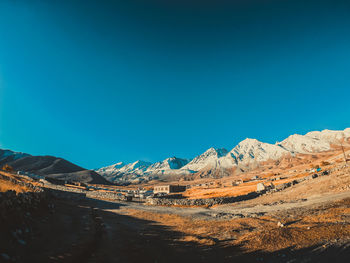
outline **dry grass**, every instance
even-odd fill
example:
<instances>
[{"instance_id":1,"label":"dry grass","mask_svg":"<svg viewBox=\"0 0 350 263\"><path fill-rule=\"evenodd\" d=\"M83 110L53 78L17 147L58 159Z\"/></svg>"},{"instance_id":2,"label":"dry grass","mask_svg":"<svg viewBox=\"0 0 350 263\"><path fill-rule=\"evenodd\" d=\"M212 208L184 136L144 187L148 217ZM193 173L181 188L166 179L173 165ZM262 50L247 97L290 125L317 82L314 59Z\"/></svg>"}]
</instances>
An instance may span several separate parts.
<instances>
[{"instance_id":1,"label":"dry grass","mask_svg":"<svg viewBox=\"0 0 350 263\"><path fill-rule=\"evenodd\" d=\"M24 186L19 185L7 180L1 179L0 177L0 192L5 192L9 190L13 190L17 193L19 193L31 191L30 189ZM13 175L9 173L0 171L1 175L17 180L16 176Z\"/></svg>"},{"instance_id":2,"label":"dry grass","mask_svg":"<svg viewBox=\"0 0 350 263\"><path fill-rule=\"evenodd\" d=\"M269 217L265 216L258 218L244 218L228 220L206 220L194 219L177 215L155 213L137 210L127 210L128 215L138 218L152 221L156 224L166 226L175 231L183 233L183 237L177 240L185 242L192 241L200 245L213 246L218 244L228 246L238 245L249 251L263 250L264 251L275 251L286 248L291 247L301 248L329 242L333 240L350 240L350 199L338 202L327 208L321 208L314 210L306 210L299 214L294 215L296 218L283 221L286 226L282 228L277 226L277 222L281 219L273 216Z\"/></svg>"},{"instance_id":3,"label":"dry grass","mask_svg":"<svg viewBox=\"0 0 350 263\"><path fill-rule=\"evenodd\" d=\"M18 185L8 181L0 179L0 192L5 192L9 190L13 190L17 192L15 193L20 193L29 191L29 189L23 186Z\"/></svg>"},{"instance_id":4,"label":"dry grass","mask_svg":"<svg viewBox=\"0 0 350 263\"><path fill-rule=\"evenodd\" d=\"M275 251L289 247L302 248L321 244L336 239L344 238L349 239L350 237L350 229L349 225L344 226L340 225L322 225L309 228L307 227L294 227L274 228L268 229L258 232L251 233L244 236L239 240L240 243L244 243L245 248L251 251L259 250L268 251Z\"/></svg>"},{"instance_id":5,"label":"dry grass","mask_svg":"<svg viewBox=\"0 0 350 263\"><path fill-rule=\"evenodd\" d=\"M228 178L224 178L219 180L215 180L215 182L227 187L198 187L187 190L183 195L187 198L191 199L202 198L222 197L244 195L257 190L256 187L259 182L262 182L266 185L270 184L269 179L273 178L277 175L287 178L281 180L273 181L273 185L278 185L308 176L312 173L305 171L312 166L319 165L323 163L334 163L334 161L342 157L342 153L336 150L327 152L319 153L312 155L299 155L299 157L293 158L286 158L281 160L279 165L275 165L275 161L269 161L265 163L262 163L260 167L252 171L236 176L232 176ZM251 178L253 176L258 176L263 180L244 182L243 184L236 186L226 186L236 179L243 179L243 180ZM335 166L328 164L322 168L329 169ZM214 179L202 181L201 183L210 183Z\"/></svg>"},{"instance_id":6,"label":"dry grass","mask_svg":"<svg viewBox=\"0 0 350 263\"><path fill-rule=\"evenodd\" d=\"M272 175L268 176L270 177L265 176L262 180L245 182L237 186L222 187L218 187L204 188L202 187L192 188L184 192L183 196L189 199L205 198L222 197L236 196L245 195L252 192L256 191L257 184L261 182L268 186L271 182L269 180ZM310 173L300 173L295 175L289 176L288 178L276 181L273 181L273 184L276 186L281 184L290 182L296 179L299 179L310 175Z\"/></svg>"},{"instance_id":7,"label":"dry grass","mask_svg":"<svg viewBox=\"0 0 350 263\"><path fill-rule=\"evenodd\" d=\"M229 220L225 221L193 219L189 217L184 217L177 215L171 214L155 213L130 209L127 212L129 216L147 220L155 222L155 224L165 225L176 231L183 233L183 237L179 241L191 241L196 242L201 245L215 245L218 241L222 241L235 239L237 235L253 229L262 228L267 224L272 226L276 223L270 218L266 217L259 219L253 218Z\"/></svg>"},{"instance_id":8,"label":"dry grass","mask_svg":"<svg viewBox=\"0 0 350 263\"><path fill-rule=\"evenodd\" d=\"M206 189L200 188L195 188L188 190L183 194L185 197L190 199L203 198L223 197L232 196L244 195L256 190L256 186L257 182L252 182L254 183L246 183L239 186L226 187L218 188L210 188Z\"/></svg>"},{"instance_id":9,"label":"dry grass","mask_svg":"<svg viewBox=\"0 0 350 263\"><path fill-rule=\"evenodd\" d=\"M241 237L238 241L245 244L245 247L249 250L254 250L261 249L267 251L275 251L289 247L302 248L329 242L343 240L350 241L350 221L348 218L350 214L350 199L346 199L335 203L329 207L325 208L321 207L311 211L297 220L291 222L291 225L283 228L269 227L261 231L250 233ZM288 224L288 220L284 222Z\"/></svg>"}]
</instances>

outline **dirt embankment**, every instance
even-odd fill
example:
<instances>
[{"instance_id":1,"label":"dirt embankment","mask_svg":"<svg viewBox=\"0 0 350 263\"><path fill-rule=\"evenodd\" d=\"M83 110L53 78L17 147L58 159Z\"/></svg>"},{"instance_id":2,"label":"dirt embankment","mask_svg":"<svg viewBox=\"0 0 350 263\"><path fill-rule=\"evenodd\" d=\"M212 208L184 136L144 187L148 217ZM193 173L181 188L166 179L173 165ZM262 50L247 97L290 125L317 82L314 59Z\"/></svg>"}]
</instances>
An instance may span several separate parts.
<instances>
[{"instance_id":1,"label":"dirt embankment","mask_svg":"<svg viewBox=\"0 0 350 263\"><path fill-rule=\"evenodd\" d=\"M20 180L11 174L1 172L0 176L0 249L1 259L6 260L17 260L19 252L27 245L28 239L32 233L32 214L41 210L46 210L49 208L47 204L47 194L40 188L35 186L30 183L23 180Z\"/></svg>"},{"instance_id":2,"label":"dirt embankment","mask_svg":"<svg viewBox=\"0 0 350 263\"><path fill-rule=\"evenodd\" d=\"M77 203L79 199L73 194L66 192L62 192L56 195L32 184L30 180L8 173L0 172L0 188L7 191L0 192L0 262L86 262L96 248L98 247L99 239L102 233L103 226L100 219L94 209L89 206L82 207Z\"/></svg>"}]
</instances>

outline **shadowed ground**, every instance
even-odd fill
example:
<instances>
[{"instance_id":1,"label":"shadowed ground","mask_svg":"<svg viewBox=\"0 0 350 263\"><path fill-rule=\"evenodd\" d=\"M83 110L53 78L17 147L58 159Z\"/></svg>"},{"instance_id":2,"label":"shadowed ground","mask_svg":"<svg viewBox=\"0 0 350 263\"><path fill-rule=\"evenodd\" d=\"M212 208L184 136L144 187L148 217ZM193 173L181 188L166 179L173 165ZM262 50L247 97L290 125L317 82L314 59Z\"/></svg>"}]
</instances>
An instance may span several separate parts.
<instances>
[{"instance_id":1,"label":"shadowed ground","mask_svg":"<svg viewBox=\"0 0 350 263\"><path fill-rule=\"evenodd\" d=\"M124 204L93 200L71 201L55 200L55 212L50 214L44 213L40 215L41 220L33 222L33 235L25 246L15 245L20 255L19 262L144 262L331 262L345 262L350 255L350 248L345 244L341 246L336 245L327 247L317 246L298 249L288 248L271 253L260 251L247 252L242 246L227 245L227 240L213 240L213 245L200 244L199 239L208 240L207 236L196 236L196 241L185 241L186 234L166 225L162 225L155 221L142 219L116 212Z\"/></svg>"}]
</instances>

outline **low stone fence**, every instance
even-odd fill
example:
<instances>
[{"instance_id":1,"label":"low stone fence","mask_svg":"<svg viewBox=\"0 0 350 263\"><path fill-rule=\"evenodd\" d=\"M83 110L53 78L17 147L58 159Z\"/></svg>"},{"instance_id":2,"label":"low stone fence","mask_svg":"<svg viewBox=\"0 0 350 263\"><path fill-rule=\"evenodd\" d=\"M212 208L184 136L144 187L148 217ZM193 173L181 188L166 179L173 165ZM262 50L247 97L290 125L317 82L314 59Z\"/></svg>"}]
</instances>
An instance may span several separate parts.
<instances>
[{"instance_id":1,"label":"low stone fence","mask_svg":"<svg viewBox=\"0 0 350 263\"><path fill-rule=\"evenodd\" d=\"M67 191L50 188L45 190L52 196L52 197L60 199L77 200L81 200L86 198L86 194L83 192Z\"/></svg>"},{"instance_id":2,"label":"low stone fence","mask_svg":"<svg viewBox=\"0 0 350 263\"><path fill-rule=\"evenodd\" d=\"M46 194L44 191L19 193L18 194L14 191L10 190L0 194L0 215L2 215L6 217L6 211L11 210L17 210L22 209L27 210L36 209L40 204L41 203L46 200Z\"/></svg>"},{"instance_id":3,"label":"low stone fence","mask_svg":"<svg viewBox=\"0 0 350 263\"><path fill-rule=\"evenodd\" d=\"M13 190L9 190L5 192L0 192L0 216L5 216L6 218L6 213L10 210L18 210L25 209L23 210L33 209L37 208L41 202L45 200L47 196L45 192L42 188L38 187L26 182L20 181L10 177L0 174L0 179L5 180L17 185L25 187L31 191L21 193L17 193Z\"/></svg>"},{"instance_id":4,"label":"low stone fence","mask_svg":"<svg viewBox=\"0 0 350 263\"><path fill-rule=\"evenodd\" d=\"M91 198L103 199L114 200L119 200L123 201L125 200L125 196L124 195L116 194L118 193L108 192L91 191L87 191L86 193L86 197Z\"/></svg>"},{"instance_id":5,"label":"low stone fence","mask_svg":"<svg viewBox=\"0 0 350 263\"><path fill-rule=\"evenodd\" d=\"M86 194L84 190L80 189L70 188L60 185L50 184L52 183L46 183L45 186L45 191L53 197L55 198L62 199L77 200L81 200L86 198Z\"/></svg>"},{"instance_id":6,"label":"low stone fence","mask_svg":"<svg viewBox=\"0 0 350 263\"><path fill-rule=\"evenodd\" d=\"M293 181L275 186L275 188L267 190L264 194L269 194L275 192L281 191L292 186L300 183L306 181L318 178L319 177L331 175L330 174L334 171L330 170L325 170L325 171L317 173L311 174L305 177L293 180Z\"/></svg>"},{"instance_id":7,"label":"low stone fence","mask_svg":"<svg viewBox=\"0 0 350 263\"><path fill-rule=\"evenodd\" d=\"M81 189L68 187L60 185L49 184L45 184L46 188L48 192L52 195L57 198L64 199L71 199L80 200L86 198L103 199L121 201L126 201L126 197L122 195L116 193L110 192L90 191Z\"/></svg>"},{"instance_id":8,"label":"low stone fence","mask_svg":"<svg viewBox=\"0 0 350 263\"><path fill-rule=\"evenodd\" d=\"M261 195L262 195L262 193L252 192L251 193L244 195L233 197L219 197L203 199L182 199L160 198L153 198L147 199L146 203L153 205L170 205L191 206L211 206L220 204L224 204L238 202L247 200L255 198Z\"/></svg>"},{"instance_id":9,"label":"low stone fence","mask_svg":"<svg viewBox=\"0 0 350 263\"><path fill-rule=\"evenodd\" d=\"M0 174L0 178L11 182L16 185L23 186L31 191L21 193L17 193L13 190L9 190L5 192L0 192L0 222L10 221L14 218L19 218L23 216L26 212L38 209L41 206L47 206L47 194L42 188L34 186L32 184L17 180L13 178Z\"/></svg>"}]
</instances>

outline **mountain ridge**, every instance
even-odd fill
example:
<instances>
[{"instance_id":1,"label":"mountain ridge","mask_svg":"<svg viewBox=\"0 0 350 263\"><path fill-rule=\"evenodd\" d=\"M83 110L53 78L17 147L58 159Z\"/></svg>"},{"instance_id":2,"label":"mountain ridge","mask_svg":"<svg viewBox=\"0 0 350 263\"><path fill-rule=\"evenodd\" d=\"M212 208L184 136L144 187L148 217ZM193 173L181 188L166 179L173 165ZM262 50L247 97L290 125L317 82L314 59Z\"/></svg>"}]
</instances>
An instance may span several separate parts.
<instances>
[{"instance_id":1,"label":"mountain ridge","mask_svg":"<svg viewBox=\"0 0 350 263\"><path fill-rule=\"evenodd\" d=\"M104 177L92 170L88 170L83 168L68 161L62 158L51 156L34 156L29 154L0 149L0 166L7 164L14 168L14 170L32 173L46 177L56 179L68 181L73 181L86 183L101 184L111 184Z\"/></svg>"},{"instance_id":2,"label":"mountain ridge","mask_svg":"<svg viewBox=\"0 0 350 263\"><path fill-rule=\"evenodd\" d=\"M296 134L291 135L282 141L274 144L266 143L253 138L247 138L238 143L230 152L224 148L210 148L203 153L197 156L181 167L174 169L161 169L161 165L170 158L151 164L150 162L148 168L143 171L139 170L130 170L125 174L121 168L115 167L112 169L113 165L94 170L107 178L112 174L117 175L112 182L126 181L124 177L127 176L139 182L155 179L159 179L159 177L172 175L181 176L195 175L197 173L204 177L207 174L213 174L214 169L216 174L225 174L225 171L237 167L244 167L244 169L249 169L252 167L256 167L259 163L271 160L277 160L287 156L294 156L297 154L309 154L331 150L333 145L340 145L342 141L346 144L350 137L350 127L343 130L330 130L326 129L321 131L313 131L309 132L304 135Z\"/></svg>"}]
</instances>

